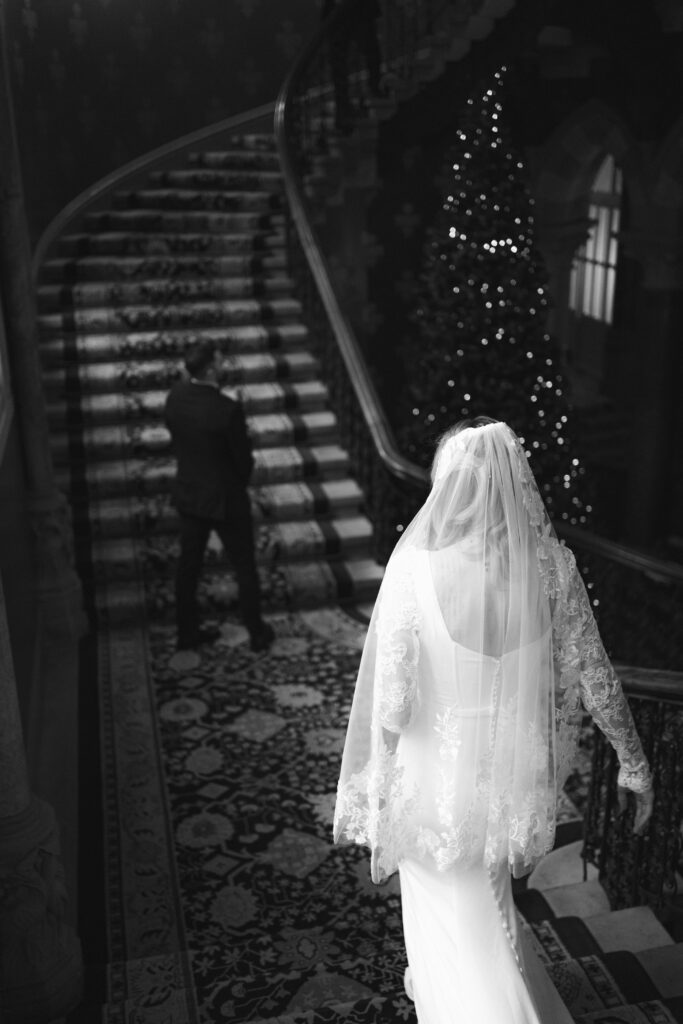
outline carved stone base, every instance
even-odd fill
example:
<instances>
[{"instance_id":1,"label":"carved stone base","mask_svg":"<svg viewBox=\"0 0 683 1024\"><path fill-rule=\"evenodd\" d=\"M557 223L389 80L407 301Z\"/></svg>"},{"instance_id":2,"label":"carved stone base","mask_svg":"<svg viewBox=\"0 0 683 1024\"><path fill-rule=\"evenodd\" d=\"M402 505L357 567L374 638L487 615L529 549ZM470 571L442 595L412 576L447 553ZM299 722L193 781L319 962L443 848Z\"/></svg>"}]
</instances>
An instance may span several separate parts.
<instances>
[{"instance_id":1,"label":"carved stone base","mask_svg":"<svg viewBox=\"0 0 683 1024\"><path fill-rule=\"evenodd\" d=\"M64 922L66 899L55 818L50 806L34 798L26 810L12 817L0 819L0 1019L3 1024L47 1024L65 1015L79 1003L82 995L82 961L80 943L76 935Z\"/></svg>"},{"instance_id":2,"label":"carved stone base","mask_svg":"<svg viewBox=\"0 0 683 1024\"><path fill-rule=\"evenodd\" d=\"M54 491L46 496L36 495L29 498L29 511L35 542L37 573L37 592L45 629L80 637L88 632L89 625L83 606L82 585L74 567L74 552L72 527L69 506L62 492Z\"/></svg>"}]
</instances>

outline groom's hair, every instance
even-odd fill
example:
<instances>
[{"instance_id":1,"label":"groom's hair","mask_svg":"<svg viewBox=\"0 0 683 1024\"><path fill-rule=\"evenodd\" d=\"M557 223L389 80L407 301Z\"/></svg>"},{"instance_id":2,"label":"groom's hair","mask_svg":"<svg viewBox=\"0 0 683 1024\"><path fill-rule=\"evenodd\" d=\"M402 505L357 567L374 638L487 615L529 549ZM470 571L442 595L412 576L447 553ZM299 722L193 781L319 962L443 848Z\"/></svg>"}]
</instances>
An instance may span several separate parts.
<instances>
[{"instance_id":1,"label":"groom's hair","mask_svg":"<svg viewBox=\"0 0 683 1024\"><path fill-rule=\"evenodd\" d=\"M189 347L184 356L184 361L187 372L193 377L198 377L202 376L213 362L217 346L214 341L207 339L196 343Z\"/></svg>"}]
</instances>

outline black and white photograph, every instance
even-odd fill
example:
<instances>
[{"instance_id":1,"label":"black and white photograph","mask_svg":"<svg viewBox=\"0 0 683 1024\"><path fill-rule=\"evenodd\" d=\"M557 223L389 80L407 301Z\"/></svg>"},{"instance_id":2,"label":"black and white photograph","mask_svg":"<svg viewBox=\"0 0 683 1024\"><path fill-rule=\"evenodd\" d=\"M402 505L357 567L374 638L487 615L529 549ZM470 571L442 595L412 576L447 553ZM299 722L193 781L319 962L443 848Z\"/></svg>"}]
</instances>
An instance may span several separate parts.
<instances>
[{"instance_id":1,"label":"black and white photograph","mask_svg":"<svg viewBox=\"0 0 683 1024\"><path fill-rule=\"evenodd\" d=\"M0 1024L683 1024L683 0L0 0Z\"/></svg>"}]
</instances>

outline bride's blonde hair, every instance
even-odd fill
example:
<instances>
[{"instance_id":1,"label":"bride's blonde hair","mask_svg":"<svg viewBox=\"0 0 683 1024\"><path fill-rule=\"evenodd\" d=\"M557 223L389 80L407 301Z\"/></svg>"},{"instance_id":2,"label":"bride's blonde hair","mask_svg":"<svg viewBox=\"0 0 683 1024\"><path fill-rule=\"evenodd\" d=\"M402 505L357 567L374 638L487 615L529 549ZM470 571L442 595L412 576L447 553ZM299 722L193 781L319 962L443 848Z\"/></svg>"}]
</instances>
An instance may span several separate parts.
<instances>
[{"instance_id":1,"label":"bride's blonde hair","mask_svg":"<svg viewBox=\"0 0 683 1024\"><path fill-rule=\"evenodd\" d=\"M462 419L446 430L439 438L432 462L431 469L431 476L432 482L434 481L436 468L445 445L454 437L465 429L476 428L496 423L498 421L490 417L483 415L475 417Z\"/></svg>"},{"instance_id":2,"label":"bride's blonde hair","mask_svg":"<svg viewBox=\"0 0 683 1024\"><path fill-rule=\"evenodd\" d=\"M438 547L446 547L467 537L474 523L480 526L483 521L481 506L484 501L488 502L485 519L486 523L485 553L487 558L495 559L498 567L504 566L507 560L507 527L500 492L485 485L490 479L490 470L485 481L481 472L482 467L464 465L458 472L467 476L459 481L459 494L460 500L457 510L449 508L449 522L440 524ZM487 416L479 416L459 421L439 438L432 465L431 472L432 483L440 475L439 464L440 459L447 456L444 450L450 441L464 430L480 428L500 422Z\"/></svg>"}]
</instances>

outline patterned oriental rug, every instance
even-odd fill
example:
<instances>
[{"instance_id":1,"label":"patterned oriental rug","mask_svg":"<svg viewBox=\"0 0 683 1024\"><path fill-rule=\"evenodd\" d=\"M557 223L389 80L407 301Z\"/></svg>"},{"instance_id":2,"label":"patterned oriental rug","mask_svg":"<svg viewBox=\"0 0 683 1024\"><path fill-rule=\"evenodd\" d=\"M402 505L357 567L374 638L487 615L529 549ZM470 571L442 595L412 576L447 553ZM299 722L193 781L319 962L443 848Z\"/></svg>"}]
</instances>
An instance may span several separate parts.
<instances>
[{"instance_id":1,"label":"patterned oriental rug","mask_svg":"<svg viewBox=\"0 0 683 1024\"><path fill-rule=\"evenodd\" d=\"M161 621L118 627L100 637L100 676L104 713L102 731L105 789L105 862L109 966L88 998L106 1004L105 1021L170 1022L261 1021L413 1021L413 1008L403 992L404 956L397 877L382 887L371 884L366 851L331 844L331 823L341 750L365 626L338 607L271 615L278 641L265 656L251 653L244 629L233 620L223 623L221 641L199 654L175 654L173 629ZM571 965L582 973L581 997L595 1010L622 1002L596 958L595 942L564 923L558 928L546 921L532 925L556 975L583 952L591 958L590 967ZM588 730L579 769L572 775L559 817L567 830L579 820L590 756ZM538 919L540 894L534 894L533 913Z\"/></svg>"}]
</instances>

